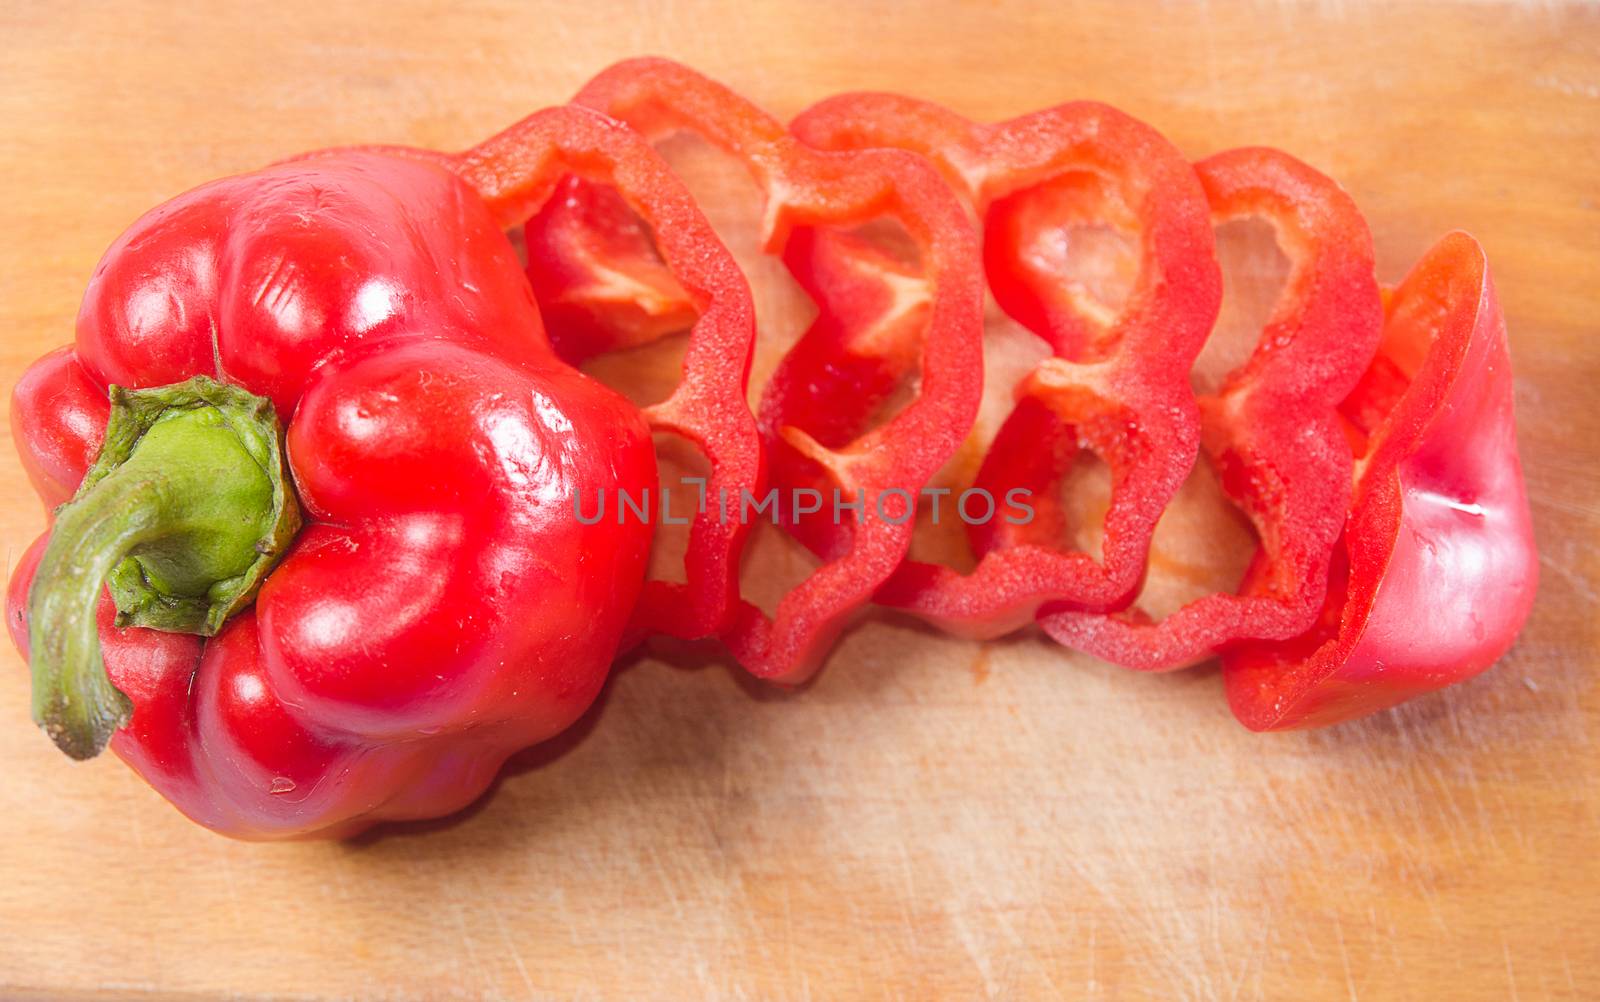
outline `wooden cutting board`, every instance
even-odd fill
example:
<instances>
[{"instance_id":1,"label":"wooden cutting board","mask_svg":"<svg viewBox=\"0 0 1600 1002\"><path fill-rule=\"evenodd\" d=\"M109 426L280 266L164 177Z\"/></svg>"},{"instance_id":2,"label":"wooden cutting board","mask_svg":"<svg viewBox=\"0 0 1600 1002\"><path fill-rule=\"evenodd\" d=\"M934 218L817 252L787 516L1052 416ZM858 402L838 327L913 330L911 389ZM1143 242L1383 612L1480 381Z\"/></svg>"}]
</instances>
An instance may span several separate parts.
<instances>
[{"instance_id":1,"label":"wooden cutting board","mask_svg":"<svg viewBox=\"0 0 1600 1002\"><path fill-rule=\"evenodd\" d=\"M599 709L464 817L339 844L251 845L222 840L187 822L112 758L71 764L29 724L24 666L6 644L0 680L0 996L14 997L489 998L1557 998L1600 998L1600 688L1595 684L1600 370L1600 13L1593 8L939 3L455 4L363 0L193 14L164 3L5 4L0 16L0 385L70 334L80 292L103 247L142 210L194 184L316 146L371 140L460 147L568 93L611 60L647 52L681 57L784 116L844 88L904 89L990 119L1070 98L1099 97L1154 123L1193 157L1246 142L1282 145L1342 180L1370 216L1382 277L1392 281L1442 232L1461 226L1487 245L1511 325L1524 455L1544 561L1541 598L1517 647L1486 677L1372 719L1322 732L1256 737L1232 722L1214 669L1145 678L1068 654L1031 634L988 645L960 642L884 617L849 634L815 687L783 696L691 658L637 659L617 675ZM0 447L0 538L9 566L44 524L10 447ZM802 312L768 266L753 269L770 325L793 331ZM712 208L736 245L743 234L730 200Z\"/></svg>"}]
</instances>

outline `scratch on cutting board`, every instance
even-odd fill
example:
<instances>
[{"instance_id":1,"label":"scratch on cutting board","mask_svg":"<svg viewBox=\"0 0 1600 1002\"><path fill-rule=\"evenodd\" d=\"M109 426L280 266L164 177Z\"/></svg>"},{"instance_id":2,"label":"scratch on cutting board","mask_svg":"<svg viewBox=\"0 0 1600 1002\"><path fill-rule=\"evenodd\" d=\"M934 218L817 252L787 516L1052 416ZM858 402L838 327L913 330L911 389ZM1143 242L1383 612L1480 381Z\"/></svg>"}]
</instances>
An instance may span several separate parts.
<instances>
[{"instance_id":1,"label":"scratch on cutting board","mask_svg":"<svg viewBox=\"0 0 1600 1002\"><path fill-rule=\"evenodd\" d=\"M1582 500L1575 500L1554 496L1536 486L1530 485L1536 493L1530 499L1530 506L1536 511L1548 509L1557 513L1575 515L1586 520L1593 518L1597 510L1593 503Z\"/></svg>"},{"instance_id":2,"label":"scratch on cutting board","mask_svg":"<svg viewBox=\"0 0 1600 1002\"><path fill-rule=\"evenodd\" d=\"M645 849L650 863L655 872L657 882L672 908L674 916L680 923L687 921L687 916L682 899L656 847L652 844L646 844Z\"/></svg>"},{"instance_id":3,"label":"scratch on cutting board","mask_svg":"<svg viewBox=\"0 0 1600 1002\"><path fill-rule=\"evenodd\" d=\"M1049 928L1047 943L1060 943L1069 942L1076 930L1071 934L1064 932L1050 908L1043 906L1043 902L1036 902L1034 906L1027 912L1027 916L1040 918ZM1094 972L1095 954L1094 936L1097 924L1092 915L1090 920L1088 972L1086 976L1086 993L1097 994Z\"/></svg>"},{"instance_id":4,"label":"scratch on cutting board","mask_svg":"<svg viewBox=\"0 0 1600 1002\"><path fill-rule=\"evenodd\" d=\"M1358 994L1354 980L1347 947L1342 920L1335 916L1335 928L1341 963L1350 1002L1358 1002Z\"/></svg>"},{"instance_id":5,"label":"scratch on cutting board","mask_svg":"<svg viewBox=\"0 0 1600 1002\"><path fill-rule=\"evenodd\" d=\"M789 982L793 983L799 973L796 965L792 897L790 885L785 881L782 894L783 934L785 965Z\"/></svg>"},{"instance_id":6,"label":"scratch on cutting board","mask_svg":"<svg viewBox=\"0 0 1600 1002\"><path fill-rule=\"evenodd\" d=\"M1098 920L1091 916L1087 947L1086 991L1091 996L1098 995L1099 991L1096 968L1097 954Z\"/></svg>"},{"instance_id":7,"label":"scratch on cutting board","mask_svg":"<svg viewBox=\"0 0 1600 1002\"><path fill-rule=\"evenodd\" d=\"M1250 950L1238 964L1231 980L1230 998L1239 999L1252 975L1258 979L1265 960L1267 937L1257 936L1253 940ZM1214 897L1212 902L1211 945L1215 956L1228 957L1230 953L1229 943L1224 939L1225 918L1222 914L1223 904L1220 898Z\"/></svg>"},{"instance_id":8,"label":"scratch on cutting board","mask_svg":"<svg viewBox=\"0 0 1600 1002\"><path fill-rule=\"evenodd\" d=\"M460 934L461 944L472 969L481 975L485 970L483 962L478 956L467 919L465 906L457 900L454 910L456 920Z\"/></svg>"},{"instance_id":9,"label":"scratch on cutting board","mask_svg":"<svg viewBox=\"0 0 1600 1002\"><path fill-rule=\"evenodd\" d=\"M1153 947L1152 954L1165 977L1174 986L1183 986L1182 995L1191 998L1223 998L1224 994L1214 977L1215 965L1206 961L1202 935L1198 926L1175 896L1163 895L1167 900L1145 899L1139 907L1130 906L1114 885L1087 864L1092 857L1086 854L1073 859L1070 867L1112 908L1115 915L1129 923L1139 936ZM1111 833L1114 859L1095 858L1097 864L1108 864L1105 872L1111 874L1130 872L1138 868L1144 854L1129 852L1128 840L1136 833L1121 831ZM1155 878L1144 886L1149 891L1171 887L1169 881Z\"/></svg>"},{"instance_id":10,"label":"scratch on cutting board","mask_svg":"<svg viewBox=\"0 0 1600 1002\"><path fill-rule=\"evenodd\" d=\"M1509 988L1509 994L1513 1002L1518 1002L1520 998L1509 945L1502 934L1501 940Z\"/></svg>"},{"instance_id":11,"label":"scratch on cutting board","mask_svg":"<svg viewBox=\"0 0 1600 1002\"><path fill-rule=\"evenodd\" d=\"M1572 80L1549 74L1533 78L1533 84L1537 87L1553 90L1566 95L1582 97L1592 99L1600 99L1600 84Z\"/></svg>"},{"instance_id":12,"label":"scratch on cutting board","mask_svg":"<svg viewBox=\"0 0 1600 1002\"><path fill-rule=\"evenodd\" d=\"M991 901L992 910L991 914L1006 936L1019 951L1030 959L1056 999L1066 997L1050 975L1045 965L1039 963L1038 955L1021 936L1019 936L999 903Z\"/></svg>"},{"instance_id":13,"label":"scratch on cutting board","mask_svg":"<svg viewBox=\"0 0 1600 1002\"><path fill-rule=\"evenodd\" d=\"M904 841L896 840L895 845L899 861L904 893L901 898L900 909L904 928L908 931L913 950L920 953L922 948L921 938L918 931L920 924L914 920L913 905L918 897L915 881L914 869Z\"/></svg>"},{"instance_id":14,"label":"scratch on cutting board","mask_svg":"<svg viewBox=\"0 0 1600 1002\"><path fill-rule=\"evenodd\" d=\"M1564 561L1559 562L1552 557L1548 547L1543 547L1539 556L1540 564L1552 571L1572 588L1574 592L1587 601L1594 601L1600 597L1583 576L1566 565Z\"/></svg>"},{"instance_id":15,"label":"scratch on cutting board","mask_svg":"<svg viewBox=\"0 0 1600 1002\"><path fill-rule=\"evenodd\" d=\"M500 910L494 903L494 897L488 894L485 898L499 935L518 972L522 982L531 997L537 994L537 989L531 977L519 948L507 928Z\"/></svg>"},{"instance_id":16,"label":"scratch on cutting board","mask_svg":"<svg viewBox=\"0 0 1600 1002\"><path fill-rule=\"evenodd\" d=\"M982 944L978 942L970 925L965 909L959 909L950 916L958 938L967 956L977 970L984 983L986 998L998 998L999 987L995 980Z\"/></svg>"}]
</instances>

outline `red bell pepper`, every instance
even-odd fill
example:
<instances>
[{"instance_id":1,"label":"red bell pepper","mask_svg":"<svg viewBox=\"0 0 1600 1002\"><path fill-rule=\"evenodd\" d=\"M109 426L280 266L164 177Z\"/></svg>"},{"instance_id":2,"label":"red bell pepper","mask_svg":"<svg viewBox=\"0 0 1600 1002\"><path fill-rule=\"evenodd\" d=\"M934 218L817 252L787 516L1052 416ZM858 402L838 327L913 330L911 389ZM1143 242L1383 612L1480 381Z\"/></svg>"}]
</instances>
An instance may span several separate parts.
<instances>
[{"instance_id":1,"label":"red bell pepper","mask_svg":"<svg viewBox=\"0 0 1600 1002\"><path fill-rule=\"evenodd\" d=\"M1141 671L1182 667L1213 655L1223 644L1244 640L1283 640L1302 634L1314 624L1325 597L1330 556L1342 527L1350 496L1352 462L1337 409L1366 368L1376 347L1383 316L1368 229L1352 199L1329 178L1281 151L1257 148L1222 152L1195 165L1217 222L1253 215L1271 220L1292 263L1283 294L1250 359L1226 377L1218 395L1201 398L1202 440L1228 496L1253 521L1260 543L1241 594L1210 593L1155 623L1139 609L1110 614L1069 611L1041 616L1041 625L1056 641Z\"/></svg>"},{"instance_id":2,"label":"red bell pepper","mask_svg":"<svg viewBox=\"0 0 1600 1002\"><path fill-rule=\"evenodd\" d=\"M651 489L657 479L648 428L630 403L557 360L502 225L531 210L565 173L621 185L704 273L732 267L682 188L643 142L588 112L557 108L517 135L517 182L500 187L478 175L500 218L463 182L437 166L368 152L330 154L208 184L151 211L112 246L94 275L79 316L76 350L47 355L17 386L11 413L25 465L47 504L78 492L19 566L8 593L8 625L34 667L36 716L66 752L87 757L106 743L192 819L227 834L251 838L346 835L381 819L440 816L479 796L508 754L563 730L589 705L602 683L641 584L652 530L639 519L586 524L572 516L573 493ZM730 298L706 308L736 329L744 302L730 279ZM498 161L486 155L471 168L486 176ZM291 415L281 448L275 414Z\"/></svg>"},{"instance_id":3,"label":"red bell pepper","mask_svg":"<svg viewBox=\"0 0 1600 1002\"><path fill-rule=\"evenodd\" d=\"M1430 250L1386 300L1386 318L1375 358L1342 408L1354 453L1355 489L1320 620L1311 631L1290 641L1244 644L1224 650L1223 669L1229 702L1239 720L1254 731L1321 726L1361 716L1475 675L1498 659L1510 645L1530 611L1537 585L1538 562L1515 437L1512 378L1504 320L1482 248L1469 235L1453 232ZM1263 585L1252 574L1249 589Z\"/></svg>"},{"instance_id":4,"label":"red bell pepper","mask_svg":"<svg viewBox=\"0 0 1600 1002\"><path fill-rule=\"evenodd\" d=\"M666 59L639 59L617 64L582 88L574 102L600 111L653 138L678 130L693 131L743 162L765 194L764 229L769 250L781 253L803 287L819 298L820 317L783 359L764 391L760 413L771 478L785 499L798 487L840 492L840 500L885 508L835 520L829 496L823 514L808 520L782 500L782 521L826 561L782 599L773 618L746 601L720 635L739 661L759 677L793 683L809 677L840 630L899 564L909 545L916 494L957 449L975 417L981 386L981 298L973 227L936 172L917 158L897 151L824 153L798 142L776 121L723 86ZM551 274L559 268L600 274L546 292L546 303L581 313L576 354L638 342L663 330L652 318L673 315L647 241L605 202L606 194L573 187L562 204L534 221L527 238L531 269ZM818 281L808 252L816 227L849 230L882 217L900 222L914 247L918 265L910 275L859 239L834 264L855 270L850 289ZM872 424L895 390L919 381L915 398L881 424ZM585 225L600 220L599 235L584 236Z\"/></svg>"},{"instance_id":5,"label":"red bell pepper","mask_svg":"<svg viewBox=\"0 0 1600 1002\"><path fill-rule=\"evenodd\" d=\"M990 445L972 485L999 499L1016 488L1030 490L1035 517L1025 524L990 518L967 527L978 565L967 575L945 566L908 560L879 591L876 599L959 634L992 638L1027 624L1046 605L1096 610L1117 609L1131 601L1143 578L1150 539L1160 515L1189 472L1198 450L1201 423L1187 374L1217 315L1221 281L1204 192L1183 156L1154 130L1104 104L1070 103L996 125L976 124L934 104L889 94L849 94L827 100L800 114L791 127L806 142L823 149L902 148L929 157L985 221L984 254L990 288L1003 309L1047 342L1054 353L1018 385L1016 407ZM1138 278L1120 315L1107 322L1088 313L1076 291L1058 275L1027 265L1039 214L1055 226L1074 217L1139 229L1141 260ZM1112 497L1105 523L1102 561L1063 546L1059 487L1084 448L1098 454L1112 470Z\"/></svg>"}]
</instances>

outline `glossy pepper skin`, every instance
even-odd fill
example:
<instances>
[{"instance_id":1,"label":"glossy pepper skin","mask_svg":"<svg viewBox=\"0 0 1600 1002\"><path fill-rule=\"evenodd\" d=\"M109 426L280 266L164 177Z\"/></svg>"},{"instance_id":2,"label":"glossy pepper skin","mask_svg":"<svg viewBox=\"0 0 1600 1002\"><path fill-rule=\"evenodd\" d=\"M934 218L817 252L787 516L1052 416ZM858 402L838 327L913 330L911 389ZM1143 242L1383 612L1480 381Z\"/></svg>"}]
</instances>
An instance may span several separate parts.
<instances>
[{"instance_id":1,"label":"glossy pepper skin","mask_svg":"<svg viewBox=\"0 0 1600 1002\"><path fill-rule=\"evenodd\" d=\"M204 185L149 212L110 247L92 279L79 315L75 347L48 355L27 372L13 394L12 428L31 480L48 506L70 497L101 445L109 387L164 387L201 374L267 399L287 421L284 447L305 524L255 600L210 638L115 625L111 598L99 601L99 639L109 680L132 701L132 719L110 739L112 749L192 820L239 838L343 837L380 820L442 816L479 796L509 753L557 734L580 715L599 691L641 583L651 535L644 523L584 525L572 517L571 492L653 486L655 465L647 427L630 403L562 363L549 347L518 261L491 213L470 188L442 168L376 154L351 153L278 166ZM27 652L29 595L47 535L20 562L8 592L8 623L19 648Z\"/></svg>"},{"instance_id":2,"label":"glossy pepper skin","mask_svg":"<svg viewBox=\"0 0 1600 1002\"><path fill-rule=\"evenodd\" d=\"M1529 614L1537 588L1538 560L1515 436L1513 386L1505 324L1483 249L1473 238L1457 231L1437 243L1387 297L1385 322L1375 358L1342 407L1354 456L1355 487L1321 619L1311 631L1288 642L1242 644L1223 653L1223 672L1230 704L1239 721L1255 731L1325 726L1365 715L1473 676L1488 667L1508 649Z\"/></svg>"}]
</instances>

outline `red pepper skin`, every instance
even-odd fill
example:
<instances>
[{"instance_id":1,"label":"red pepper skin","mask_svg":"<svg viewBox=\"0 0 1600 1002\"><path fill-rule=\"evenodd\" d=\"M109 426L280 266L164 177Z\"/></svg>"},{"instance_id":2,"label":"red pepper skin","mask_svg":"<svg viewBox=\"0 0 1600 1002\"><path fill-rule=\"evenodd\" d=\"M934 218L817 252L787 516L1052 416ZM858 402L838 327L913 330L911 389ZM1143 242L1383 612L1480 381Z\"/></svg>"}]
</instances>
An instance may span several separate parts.
<instances>
[{"instance_id":1,"label":"red pepper skin","mask_svg":"<svg viewBox=\"0 0 1600 1002\"><path fill-rule=\"evenodd\" d=\"M1326 593L1329 560L1343 525L1351 491L1351 456L1337 409L1365 370L1377 345L1383 318L1369 231L1353 200L1330 179L1281 151L1254 148L1227 151L1195 165L1217 222L1254 215L1271 221L1292 264L1284 292L1250 359L1226 377L1218 395L1201 398L1203 444L1220 475L1225 493L1253 522L1261 543L1241 594L1214 593L1198 599L1157 623L1140 610L1103 614L1068 611L1040 617L1042 628L1058 642L1139 671L1181 668L1213 655L1223 644L1244 640L1285 640L1306 632L1315 622Z\"/></svg>"},{"instance_id":2,"label":"red pepper skin","mask_svg":"<svg viewBox=\"0 0 1600 1002\"><path fill-rule=\"evenodd\" d=\"M507 754L560 732L585 710L603 682L643 575L651 531L642 523L583 525L571 515L570 492L653 486L655 471L647 427L631 404L555 358L514 254L484 203L446 170L381 155L352 153L226 178L176 198L138 220L106 253L84 297L74 352L50 354L21 381L14 397L19 449L48 501L80 480L105 428L77 417L102 414L107 384L154 387L204 372L270 398L289 420L285 447L307 524L254 602L211 639L114 627L110 597L101 599L101 639L108 675L135 705L132 722L112 736L111 748L183 812L212 829L240 838L343 837L382 819L432 817L458 809L480 795ZM26 601L40 545L20 565L8 591L8 624L20 648L27 649Z\"/></svg>"},{"instance_id":3,"label":"red pepper skin","mask_svg":"<svg viewBox=\"0 0 1600 1002\"><path fill-rule=\"evenodd\" d=\"M823 149L900 148L928 156L985 221L984 253L989 284L1003 310L1050 344L1054 354L1018 385L1018 406L992 442L973 484L998 500L1014 487L1030 488L1037 517L1025 526L994 520L968 528L978 565L969 575L941 565L907 560L877 594L877 602L908 611L952 633L981 638L996 637L1030 623L1042 607L1113 610L1131 602L1143 579L1148 548L1157 520L1191 468L1200 444L1200 420L1187 374L1214 322L1220 301L1220 279L1205 196L1189 164L1155 130L1103 104L1075 102L995 125L977 124L936 105L896 95L863 93L836 96L806 110L791 125L798 137ZM1060 277L1025 266L1040 198L1046 200L1046 222L1060 224L1063 210L1141 232L1141 271L1121 315L1104 326L1091 321ZM1054 496L1084 447L1100 455L1112 470L1112 501L1105 523L1103 562L1060 546L1062 519ZM1088 185L1074 179L1086 172L1102 180Z\"/></svg>"},{"instance_id":4,"label":"red pepper skin","mask_svg":"<svg viewBox=\"0 0 1600 1002\"><path fill-rule=\"evenodd\" d=\"M1512 378L1504 320L1482 247L1459 231L1435 244L1387 299L1386 320L1376 358L1341 409L1351 425L1356 477L1353 500L1321 619L1312 632L1288 642L1240 645L1222 655L1229 704L1242 724L1256 731L1324 726L1359 717L1475 675L1497 660L1511 644L1530 611L1537 585L1538 561L1515 437Z\"/></svg>"},{"instance_id":5,"label":"red pepper skin","mask_svg":"<svg viewBox=\"0 0 1600 1002\"><path fill-rule=\"evenodd\" d=\"M577 106L538 111L471 149L454 154L402 147L366 147L393 155L432 162L455 173L478 193L503 228L519 227L531 219L548 220L554 229L542 238L538 226L529 244L531 284L546 291L548 304L562 327L556 350L573 362L670 332L671 318L650 319L652 309L665 309L674 317L694 317L679 384L667 399L643 409L651 430L685 439L709 459L706 495L759 493L766 480L765 454L745 394L755 335L754 307L745 277L677 178L643 138L596 112ZM722 519L714 500L693 517L684 561L685 581L647 580L623 642L629 647L655 632L692 640L714 635L738 613L738 571L750 525L739 519ZM619 305L608 288L617 282L643 304L637 313ZM624 324L614 327L619 309L646 328L643 334Z\"/></svg>"},{"instance_id":6,"label":"red pepper skin","mask_svg":"<svg viewBox=\"0 0 1600 1002\"><path fill-rule=\"evenodd\" d=\"M29 447L19 451L31 484L49 511L70 499L98 452L110 410L104 389L94 383L71 348L62 348L49 353L27 369L12 392L10 413L12 437L19 443L27 441Z\"/></svg>"},{"instance_id":7,"label":"red pepper skin","mask_svg":"<svg viewBox=\"0 0 1600 1002\"><path fill-rule=\"evenodd\" d=\"M915 495L957 449L974 420L981 391L981 284L975 266L979 252L970 222L935 170L919 159L899 151L822 152L799 142L777 121L719 84L667 59L639 59L616 64L589 82L574 99L655 138L674 131L690 130L743 162L765 195L764 227L768 250L781 253L802 285L819 298L820 317L781 362L763 392L760 416L772 480L785 492L798 487L838 488L846 501L864 491L869 503L891 489ZM786 683L801 683L815 671L835 637L902 560L910 543L914 505L889 494L883 519L870 511L862 522L782 519L826 562L783 598L773 618L744 601L720 636L741 663L756 676ZM880 217L898 220L916 248L920 267L911 279L857 240L829 266L804 260L815 227L850 229ZM881 405L920 371L916 398L883 423L872 426ZM857 282L847 293L814 277L827 267L855 267ZM549 229L528 239L530 248L546 245L556 235ZM637 242L631 263L649 263ZM892 289L897 277L915 289Z\"/></svg>"}]
</instances>

